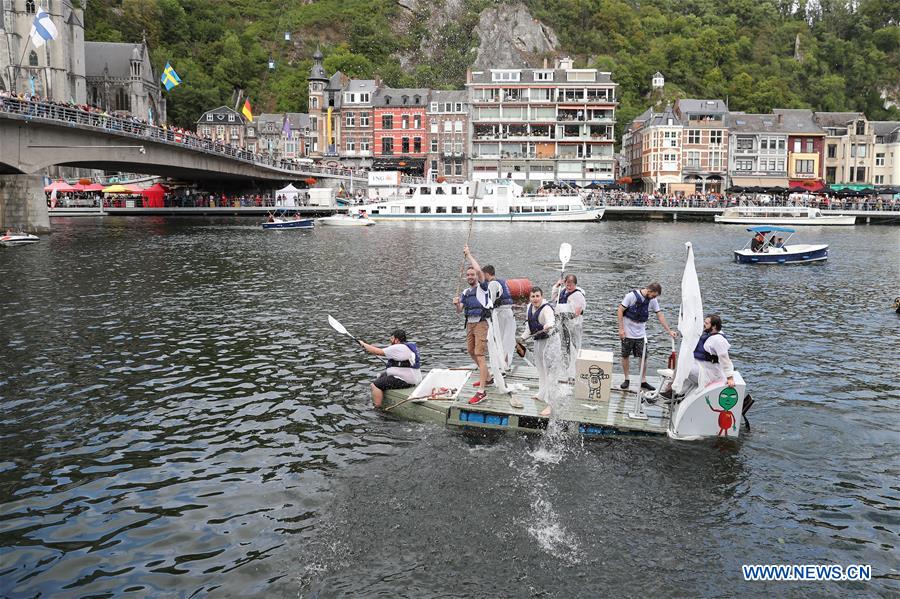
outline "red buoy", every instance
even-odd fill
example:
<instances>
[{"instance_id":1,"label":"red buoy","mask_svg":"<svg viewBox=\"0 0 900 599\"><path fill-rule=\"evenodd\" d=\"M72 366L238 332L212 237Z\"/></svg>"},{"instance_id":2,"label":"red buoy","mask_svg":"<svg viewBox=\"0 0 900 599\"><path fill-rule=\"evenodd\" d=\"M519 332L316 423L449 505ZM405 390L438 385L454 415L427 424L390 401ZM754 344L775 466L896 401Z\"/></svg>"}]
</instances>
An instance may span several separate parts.
<instances>
[{"instance_id":1,"label":"red buoy","mask_svg":"<svg viewBox=\"0 0 900 599\"><path fill-rule=\"evenodd\" d=\"M506 283L513 298L521 298L528 299L532 289L532 284L530 280L526 278L522 278L518 279L507 279Z\"/></svg>"}]
</instances>

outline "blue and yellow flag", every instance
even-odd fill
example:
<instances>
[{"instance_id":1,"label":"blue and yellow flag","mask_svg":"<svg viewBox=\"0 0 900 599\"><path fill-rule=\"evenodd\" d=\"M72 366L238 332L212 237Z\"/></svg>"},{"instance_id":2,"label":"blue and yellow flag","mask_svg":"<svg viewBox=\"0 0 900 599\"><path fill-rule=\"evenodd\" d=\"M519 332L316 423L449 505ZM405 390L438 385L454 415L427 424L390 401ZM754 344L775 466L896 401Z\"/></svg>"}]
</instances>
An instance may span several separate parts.
<instances>
[{"instance_id":1,"label":"blue and yellow flag","mask_svg":"<svg viewBox=\"0 0 900 599\"><path fill-rule=\"evenodd\" d=\"M181 83L181 79L177 74L172 66L167 62L161 77L161 82L165 87L168 92L173 88Z\"/></svg>"}]
</instances>

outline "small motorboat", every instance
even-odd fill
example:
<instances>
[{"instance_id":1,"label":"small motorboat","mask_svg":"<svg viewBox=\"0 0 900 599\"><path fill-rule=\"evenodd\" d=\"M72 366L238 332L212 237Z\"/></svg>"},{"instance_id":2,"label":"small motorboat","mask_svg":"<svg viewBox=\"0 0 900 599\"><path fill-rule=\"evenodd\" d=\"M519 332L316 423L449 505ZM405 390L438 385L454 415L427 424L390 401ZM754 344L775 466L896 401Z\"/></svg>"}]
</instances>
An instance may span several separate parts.
<instances>
[{"instance_id":1,"label":"small motorboat","mask_svg":"<svg viewBox=\"0 0 900 599\"><path fill-rule=\"evenodd\" d=\"M0 237L0 245L9 247L13 246L33 244L39 242L39 237L35 235L22 232L13 232L8 230L7 232Z\"/></svg>"},{"instance_id":2,"label":"small motorboat","mask_svg":"<svg viewBox=\"0 0 900 599\"><path fill-rule=\"evenodd\" d=\"M787 242L795 232L793 228L766 226L747 227L748 232L754 233L754 237L740 250L734 250L735 261L739 263L764 264L805 263L828 260L828 244L802 244L788 245ZM780 233L788 234L786 238L776 235Z\"/></svg>"},{"instance_id":3,"label":"small motorboat","mask_svg":"<svg viewBox=\"0 0 900 599\"><path fill-rule=\"evenodd\" d=\"M309 229L314 228L315 224L313 219L296 217L292 218L276 217L272 217L266 222L262 223L262 229L275 229L279 230L284 229Z\"/></svg>"},{"instance_id":4,"label":"small motorboat","mask_svg":"<svg viewBox=\"0 0 900 599\"><path fill-rule=\"evenodd\" d=\"M363 213L353 215L339 214L318 219L318 222L323 225L330 226L370 226L375 224L376 222Z\"/></svg>"}]
</instances>

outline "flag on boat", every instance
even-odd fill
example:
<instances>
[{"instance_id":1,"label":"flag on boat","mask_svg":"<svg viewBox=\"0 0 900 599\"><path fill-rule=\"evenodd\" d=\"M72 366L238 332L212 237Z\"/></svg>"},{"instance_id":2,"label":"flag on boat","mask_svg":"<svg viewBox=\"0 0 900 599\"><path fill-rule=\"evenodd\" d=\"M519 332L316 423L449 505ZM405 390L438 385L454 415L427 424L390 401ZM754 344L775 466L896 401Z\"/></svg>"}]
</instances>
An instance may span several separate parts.
<instances>
[{"instance_id":1,"label":"flag on boat","mask_svg":"<svg viewBox=\"0 0 900 599\"><path fill-rule=\"evenodd\" d=\"M243 107L241 111L242 115L250 122L253 122L253 117L251 105L249 100L245 100Z\"/></svg>"},{"instance_id":2,"label":"flag on boat","mask_svg":"<svg viewBox=\"0 0 900 599\"><path fill-rule=\"evenodd\" d=\"M30 38L35 47L39 48L43 46L45 42L57 39L58 35L58 31L52 21L49 14L42 8L40 8L34 18L30 32Z\"/></svg>"},{"instance_id":3,"label":"flag on boat","mask_svg":"<svg viewBox=\"0 0 900 599\"><path fill-rule=\"evenodd\" d=\"M677 361L677 365L673 387L675 393L681 393L695 362L693 351L702 335L704 319L701 294L694 261L694 257L691 242L686 242L687 258L682 279L682 297L679 315L678 328L681 335L681 343Z\"/></svg>"},{"instance_id":4,"label":"flag on boat","mask_svg":"<svg viewBox=\"0 0 900 599\"><path fill-rule=\"evenodd\" d=\"M161 77L161 82L165 87L167 91L169 91L182 82L180 78L175 71L169 62L167 62Z\"/></svg>"}]
</instances>

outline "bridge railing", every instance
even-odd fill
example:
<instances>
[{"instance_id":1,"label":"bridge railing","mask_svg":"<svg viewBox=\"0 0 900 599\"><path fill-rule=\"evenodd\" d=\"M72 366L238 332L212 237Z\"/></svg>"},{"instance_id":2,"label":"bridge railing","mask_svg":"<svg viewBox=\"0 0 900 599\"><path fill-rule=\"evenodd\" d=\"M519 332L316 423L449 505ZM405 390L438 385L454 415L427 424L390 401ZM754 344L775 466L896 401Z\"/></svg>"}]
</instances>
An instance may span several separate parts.
<instances>
[{"instance_id":1,"label":"bridge railing","mask_svg":"<svg viewBox=\"0 0 900 599\"><path fill-rule=\"evenodd\" d=\"M720 199L651 197L644 197L643 194L609 196L602 194L594 194L587 197L587 201L595 205L604 205L609 207L644 208L673 208L714 209L719 211L740 205L740 197L736 195ZM781 198L776 198L765 204L759 204L763 207L798 207L817 208L822 210L841 211L853 210L862 211L900 211L900 200L879 198L871 196L849 197L844 198L834 197L826 199L821 196L814 196L810 199L797 202Z\"/></svg>"},{"instance_id":2,"label":"bridge railing","mask_svg":"<svg viewBox=\"0 0 900 599\"><path fill-rule=\"evenodd\" d=\"M318 166L299 163L287 158L277 159L258 155L245 149L198 136L191 131L152 125L132 116L124 116L95 111L52 102L25 100L16 97L0 95L0 112L24 116L30 119L38 119L65 123L83 128L115 133L152 141L226 157L253 165L295 173L299 176L320 175L366 179L368 171L343 167Z\"/></svg>"}]
</instances>

